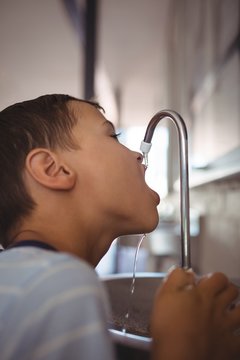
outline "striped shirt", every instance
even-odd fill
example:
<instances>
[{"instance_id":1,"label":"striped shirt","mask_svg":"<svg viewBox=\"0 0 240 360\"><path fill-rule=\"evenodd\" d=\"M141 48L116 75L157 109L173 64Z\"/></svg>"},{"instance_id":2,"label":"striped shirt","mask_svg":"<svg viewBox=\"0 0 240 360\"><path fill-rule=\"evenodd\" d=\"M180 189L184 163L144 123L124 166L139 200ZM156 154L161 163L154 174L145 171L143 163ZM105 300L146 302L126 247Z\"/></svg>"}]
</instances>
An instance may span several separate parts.
<instances>
[{"instance_id":1,"label":"striped shirt","mask_svg":"<svg viewBox=\"0 0 240 360\"><path fill-rule=\"evenodd\" d=\"M1 253L0 259L0 360L73 360L77 359L86 360L110 360L114 359L113 347L108 334L107 325L107 301L105 292L94 270L86 263L68 254L51 251L30 246L10 249Z\"/></svg>"}]
</instances>

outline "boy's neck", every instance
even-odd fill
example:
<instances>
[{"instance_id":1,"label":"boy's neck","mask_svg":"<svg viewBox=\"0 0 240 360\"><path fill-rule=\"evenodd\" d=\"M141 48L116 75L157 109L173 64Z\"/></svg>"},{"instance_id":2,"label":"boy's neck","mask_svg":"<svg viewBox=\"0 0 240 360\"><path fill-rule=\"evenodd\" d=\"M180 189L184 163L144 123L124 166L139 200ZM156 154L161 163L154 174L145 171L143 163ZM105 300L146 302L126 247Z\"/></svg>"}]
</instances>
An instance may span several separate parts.
<instances>
[{"instance_id":1,"label":"boy's neck","mask_svg":"<svg viewBox=\"0 0 240 360\"><path fill-rule=\"evenodd\" d=\"M14 236L12 244L16 244L23 241L27 241L34 240L45 243L56 249L57 251L69 253L82 259L86 261L90 264L95 267L98 263L102 257L107 251L111 244L113 239L108 236L106 236L99 234L84 234L83 232L77 236L73 233L75 232L67 233L63 230L54 232L54 229L48 229L48 231L41 231L31 230L26 228L21 230ZM88 246L92 243L96 243L94 247ZM94 238L92 241L92 236Z\"/></svg>"}]
</instances>

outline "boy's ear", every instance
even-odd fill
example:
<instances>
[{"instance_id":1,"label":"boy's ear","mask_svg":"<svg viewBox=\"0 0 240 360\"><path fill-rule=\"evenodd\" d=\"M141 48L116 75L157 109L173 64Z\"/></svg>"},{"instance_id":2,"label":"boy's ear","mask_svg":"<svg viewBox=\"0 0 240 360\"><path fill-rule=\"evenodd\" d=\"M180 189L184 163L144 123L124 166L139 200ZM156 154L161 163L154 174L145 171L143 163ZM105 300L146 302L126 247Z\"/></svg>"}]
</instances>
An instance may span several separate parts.
<instances>
[{"instance_id":1,"label":"boy's ear","mask_svg":"<svg viewBox=\"0 0 240 360\"><path fill-rule=\"evenodd\" d=\"M75 172L70 169L65 162L61 161L56 154L49 150L44 148L38 148L31 151L28 155L26 159L26 169L31 176L39 183L44 186L52 189L61 190L69 190L74 187L76 180L76 176Z\"/></svg>"}]
</instances>

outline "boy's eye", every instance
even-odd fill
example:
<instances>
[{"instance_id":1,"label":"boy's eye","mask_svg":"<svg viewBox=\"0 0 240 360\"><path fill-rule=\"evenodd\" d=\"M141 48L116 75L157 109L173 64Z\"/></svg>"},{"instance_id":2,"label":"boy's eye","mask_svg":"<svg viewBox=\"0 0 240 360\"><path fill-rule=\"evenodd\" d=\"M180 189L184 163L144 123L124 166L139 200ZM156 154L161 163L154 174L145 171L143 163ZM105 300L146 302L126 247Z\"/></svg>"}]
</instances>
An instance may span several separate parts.
<instances>
[{"instance_id":1,"label":"boy's eye","mask_svg":"<svg viewBox=\"0 0 240 360\"><path fill-rule=\"evenodd\" d=\"M113 134L110 136L116 139L118 139L118 137L122 134L120 133L117 133Z\"/></svg>"}]
</instances>

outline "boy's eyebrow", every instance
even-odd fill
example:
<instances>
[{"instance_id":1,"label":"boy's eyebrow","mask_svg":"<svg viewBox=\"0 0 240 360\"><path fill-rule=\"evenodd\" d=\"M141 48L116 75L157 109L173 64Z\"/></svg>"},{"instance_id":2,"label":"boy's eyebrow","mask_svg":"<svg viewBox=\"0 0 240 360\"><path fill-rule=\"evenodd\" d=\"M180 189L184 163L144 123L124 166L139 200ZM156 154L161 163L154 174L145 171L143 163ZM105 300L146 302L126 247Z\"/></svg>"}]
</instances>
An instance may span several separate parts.
<instances>
[{"instance_id":1,"label":"boy's eyebrow","mask_svg":"<svg viewBox=\"0 0 240 360\"><path fill-rule=\"evenodd\" d=\"M103 124L109 126L115 131L115 128L112 122L108 120L105 120Z\"/></svg>"}]
</instances>

